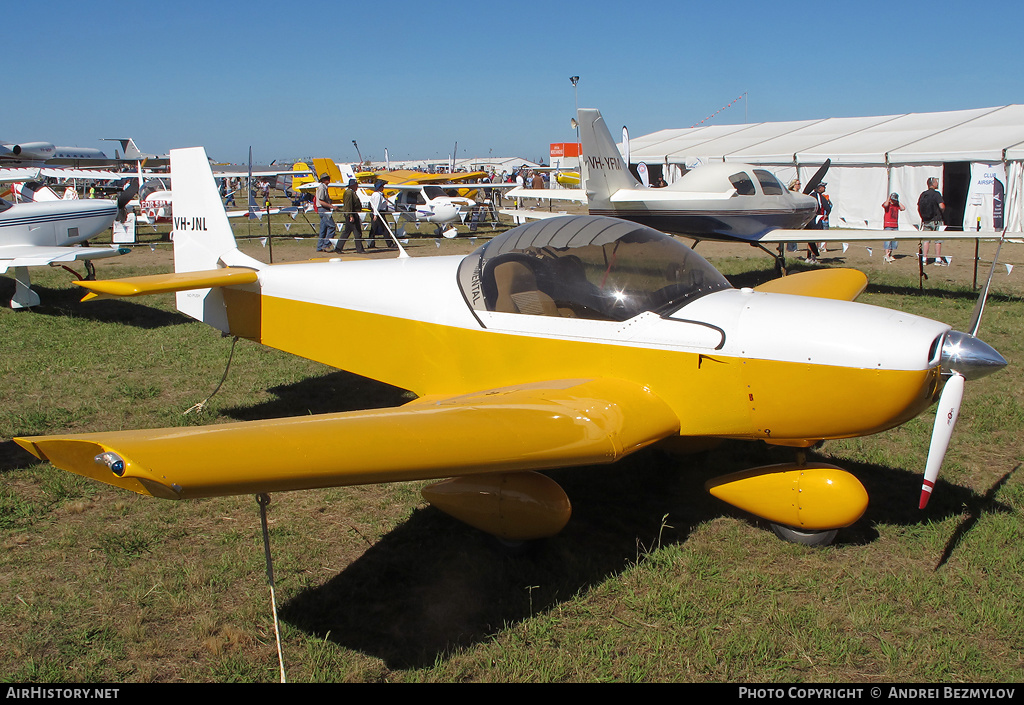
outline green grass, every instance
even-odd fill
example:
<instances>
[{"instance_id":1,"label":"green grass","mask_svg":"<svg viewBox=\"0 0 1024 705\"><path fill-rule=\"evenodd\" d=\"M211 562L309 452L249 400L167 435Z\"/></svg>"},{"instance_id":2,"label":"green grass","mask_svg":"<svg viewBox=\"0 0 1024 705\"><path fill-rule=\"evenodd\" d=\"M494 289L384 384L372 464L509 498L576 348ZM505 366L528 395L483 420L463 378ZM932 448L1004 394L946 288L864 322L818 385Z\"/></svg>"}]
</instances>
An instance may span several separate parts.
<instances>
[{"instance_id":1,"label":"green grass","mask_svg":"<svg viewBox=\"0 0 1024 705\"><path fill-rule=\"evenodd\" d=\"M1001 278L987 308L981 336L1011 361L1005 371L971 384L935 496L925 513L916 508L933 412L874 437L827 442L811 455L856 473L872 496L867 514L828 548L812 549L781 543L766 526L709 497L701 488L707 478L755 465L790 460L792 451L739 441L699 455L678 457L650 449L614 465L552 472L573 500L574 516L562 534L521 554L508 554L482 535L425 505L414 483L275 494L268 509L285 665L289 680L315 682L629 682L648 681L819 682L1019 682L1024 664L1024 522L1024 395L1023 286ZM271 682L279 676L257 503L249 496L176 503L140 497L38 464L9 441L15 435L186 425L401 404L410 397L401 391L240 340L226 382L201 413L183 414L212 393L223 373L232 341L174 311L171 296L80 304L63 271L33 271L44 304L36 311L0 310L0 587L0 679L12 682ZM913 274L874 267L862 300L936 318L963 329L974 307L969 276L953 267L930 280L922 296ZM742 284L770 278L768 259L716 254L702 245L703 253ZM166 244L156 254L100 263L105 277L166 271ZM275 244L275 256L311 256L312 242ZM793 321L795 336L814 322Z\"/></svg>"}]
</instances>

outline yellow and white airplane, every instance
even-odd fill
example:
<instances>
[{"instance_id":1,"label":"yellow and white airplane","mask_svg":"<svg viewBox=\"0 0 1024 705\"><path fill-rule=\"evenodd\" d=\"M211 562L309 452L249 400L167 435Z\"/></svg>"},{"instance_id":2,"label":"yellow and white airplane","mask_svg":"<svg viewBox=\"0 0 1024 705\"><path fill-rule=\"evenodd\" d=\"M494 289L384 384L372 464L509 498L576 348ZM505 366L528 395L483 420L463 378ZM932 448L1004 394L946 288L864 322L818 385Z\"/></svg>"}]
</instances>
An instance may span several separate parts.
<instances>
[{"instance_id":1,"label":"yellow and white airplane","mask_svg":"<svg viewBox=\"0 0 1024 705\"><path fill-rule=\"evenodd\" d=\"M708 482L711 493L776 525L781 537L804 543L824 543L863 514L868 494L856 477L834 466L804 462L802 450L821 440L867 435L905 423L939 400L934 446L929 455L921 503L930 496L966 380L1000 369L1006 360L975 336L925 318L852 302L867 284L865 274L851 270L818 270L787 277L754 289L734 289L719 272L682 242L640 224L600 216L570 216L539 221L506 232L466 256L321 261L268 265L243 254L236 247L203 148L172 150L175 273L81 284L92 292L87 297L176 292L178 309L222 331L414 391L420 398L401 407L197 427L16 438L18 444L54 465L141 494L177 499L442 478L422 491L441 510L506 541L520 541L556 535L570 519L570 500L554 481L536 471L609 462L664 439L750 439L795 448L795 463L749 469ZM398 345L432 350L418 365L394 365L379 349ZM794 375L816 379L814 386L789 385ZM794 332L793 320L816 321Z\"/></svg>"}]
</instances>

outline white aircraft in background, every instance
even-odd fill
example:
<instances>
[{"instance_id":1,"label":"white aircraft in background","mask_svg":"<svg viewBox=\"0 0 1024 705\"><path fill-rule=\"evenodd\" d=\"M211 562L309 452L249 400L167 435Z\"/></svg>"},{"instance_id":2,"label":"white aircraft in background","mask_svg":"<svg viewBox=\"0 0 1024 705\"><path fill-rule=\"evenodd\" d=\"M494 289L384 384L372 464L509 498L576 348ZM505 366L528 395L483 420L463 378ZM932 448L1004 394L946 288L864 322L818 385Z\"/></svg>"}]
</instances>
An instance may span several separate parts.
<instances>
[{"instance_id":1,"label":"white aircraft in background","mask_svg":"<svg viewBox=\"0 0 1024 705\"><path fill-rule=\"evenodd\" d=\"M170 222L173 216L173 191L169 183L170 179L168 175L147 180L139 189L139 199L128 204L139 209L138 223L153 225L163 222ZM289 211L294 219L298 209L294 208L261 208L257 202L254 193L253 176L262 175L280 175L309 174L306 170L270 170L254 171L252 165L252 153L250 148L248 172L238 172L234 170L223 170L219 167L214 171L216 178L241 178L246 175L248 197L247 210L227 211L228 218L246 217L250 219L260 219L264 215L270 215ZM140 170L137 179L142 182L143 175Z\"/></svg>"},{"instance_id":2,"label":"white aircraft in background","mask_svg":"<svg viewBox=\"0 0 1024 705\"><path fill-rule=\"evenodd\" d=\"M140 188L138 201L130 204L138 208L137 223L154 225L160 222L170 222L172 215L172 192L168 184L159 178L146 180Z\"/></svg>"},{"instance_id":3,"label":"white aircraft in background","mask_svg":"<svg viewBox=\"0 0 1024 705\"><path fill-rule=\"evenodd\" d=\"M429 184L388 184L384 186L385 193L390 190L397 190L396 194L388 200L394 209L392 214L397 227L401 230L403 221L412 221L418 223L430 223L436 226L437 234L454 238L456 230L446 227L457 222L464 223L466 216L477 206L474 199L462 196L449 196L442 186Z\"/></svg>"},{"instance_id":4,"label":"white aircraft in background","mask_svg":"<svg viewBox=\"0 0 1024 705\"><path fill-rule=\"evenodd\" d=\"M612 216L643 224L660 231L703 240L747 242L777 257L762 245L830 238L848 241L921 240L921 231L889 231L850 229L822 231L804 229L816 213L816 201L808 195L824 177L829 163L824 164L806 185L803 193L790 192L770 171L751 165L729 162L710 164L691 170L673 184L661 188L645 187L632 175L599 111L595 109L579 109L578 116L582 153L581 162L585 201L591 215ZM508 193L511 197L580 200L573 190L517 190ZM999 233L944 232L942 239L999 239ZM503 211L513 217L530 219L551 217L558 214L525 210Z\"/></svg>"},{"instance_id":5,"label":"white aircraft in background","mask_svg":"<svg viewBox=\"0 0 1024 705\"><path fill-rule=\"evenodd\" d=\"M25 308L38 305L40 301L38 294L32 290L28 268L36 266L58 266L79 260L89 260L126 254L130 250L113 247L85 247L80 244L110 228L118 212L120 201L101 199L58 199L16 204L0 198L0 275L14 269L15 291L11 301L12 308Z\"/></svg>"}]
</instances>

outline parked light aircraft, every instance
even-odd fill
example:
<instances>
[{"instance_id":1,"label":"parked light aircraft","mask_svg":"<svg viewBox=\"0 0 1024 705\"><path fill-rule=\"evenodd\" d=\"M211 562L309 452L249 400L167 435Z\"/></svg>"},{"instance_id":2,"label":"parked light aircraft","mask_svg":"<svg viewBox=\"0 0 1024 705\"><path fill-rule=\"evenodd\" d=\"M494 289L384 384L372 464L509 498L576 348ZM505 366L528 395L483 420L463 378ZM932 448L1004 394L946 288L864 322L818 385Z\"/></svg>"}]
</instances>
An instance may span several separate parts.
<instances>
[{"instance_id":1,"label":"parked light aircraft","mask_svg":"<svg viewBox=\"0 0 1024 705\"><path fill-rule=\"evenodd\" d=\"M439 185L411 183L386 183L385 190L390 205L389 210L398 226L405 221L430 223L436 226L439 235L445 232L445 226L457 222L462 222L476 204L472 198L464 196L451 196ZM349 164L338 164L328 158L315 158L313 162L313 172L318 175L327 174L330 178L329 193L334 203L341 203L348 180L359 177ZM357 190L363 207L362 219L368 220L370 213L369 199L372 186L362 182ZM318 187L317 177L311 177L293 180L293 188L302 191L312 191ZM295 163L294 169L306 168L304 163ZM403 178L419 172L403 172ZM373 173L362 173L363 177L373 177ZM399 172L384 172L381 177ZM451 175L423 175L430 176L446 177Z\"/></svg>"},{"instance_id":2,"label":"parked light aircraft","mask_svg":"<svg viewBox=\"0 0 1024 705\"><path fill-rule=\"evenodd\" d=\"M143 183L139 190L139 199L130 203L130 206L138 208L138 222L152 225L162 222L170 222L173 214L173 191L168 187L163 178L154 178ZM229 218L246 217L250 219L261 219L263 215L271 215L289 211L294 219L297 214L297 208L264 208L257 203L254 192L253 176L260 174L268 175L293 174L308 176L309 170L303 166L303 170L254 172L252 165L252 153L250 148L249 161L249 168L245 182L248 195L247 209L231 211L227 214ZM218 178L235 178L236 170L225 171L218 167L215 173ZM143 176L140 169L137 179L141 182Z\"/></svg>"},{"instance_id":3,"label":"parked light aircraft","mask_svg":"<svg viewBox=\"0 0 1024 705\"><path fill-rule=\"evenodd\" d=\"M456 222L464 222L466 217L476 205L474 199L463 196L450 196L441 186L433 185L391 184L385 188L398 191L390 200L393 206L396 226L404 220L430 223L436 226L438 235L446 232L446 226Z\"/></svg>"},{"instance_id":4,"label":"parked light aircraft","mask_svg":"<svg viewBox=\"0 0 1024 705\"><path fill-rule=\"evenodd\" d=\"M537 470L609 462L666 438L754 439L797 449L796 463L750 469L708 482L711 493L778 526L780 536L806 543L823 543L863 515L868 494L854 476L833 466L804 461L801 450L822 440L867 435L905 423L939 400L940 407L920 505L930 496L964 383L1006 365L1000 355L973 335L925 318L850 301L866 286L866 276L854 270L825 269L784 277L757 289L734 289L720 273L682 242L645 226L613 218L578 215L539 221L503 233L467 256L344 260L267 265L238 251L202 147L171 151L175 200L174 273L82 284L95 296L175 292L178 309L220 330L413 391L420 397L402 407L196 427L16 438L22 447L64 469L141 494L177 499L450 477L423 490L424 497L445 512L510 542L553 536L570 520L571 504L560 486ZM416 365L396 365L379 350L403 346L433 350ZM793 374L816 379L815 385L790 385ZM815 320L816 325L793 330L793 320Z\"/></svg>"},{"instance_id":5,"label":"parked light aircraft","mask_svg":"<svg viewBox=\"0 0 1024 705\"><path fill-rule=\"evenodd\" d=\"M39 305L39 295L31 289L29 267L70 263L79 260L88 260L126 254L129 250L109 247L86 247L77 245L110 228L118 211L118 202L102 199L61 199L15 204L0 198L0 275L13 268L15 281L15 291L11 301L12 308L25 308Z\"/></svg>"},{"instance_id":6,"label":"parked light aircraft","mask_svg":"<svg viewBox=\"0 0 1024 705\"><path fill-rule=\"evenodd\" d=\"M581 165L585 196L571 189L537 191L525 189L509 192L510 197L576 200L587 202L590 214L619 217L663 231L697 239L739 241L759 246L763 243L801 242L816 237L803 228L813 218L816 208L815 200L806 194L790 192L770 171L750 165L731 162L706 164L688 172L673 184L660 188L644 187L629 171L600 112L594 109L579 109L578 116L582 152ZM832 236L848 241L878 241L884 239L921 239L921 232L843 229ZM518 218L546 218L555 214L537 211L515 210L502 212ZM978 233L942 232L943 239L978 239ZM824 173L821 169L808 184L805 193L820 181ZM981 238L996 239L998 235L989 233Z\"/></svg>"}]
</instances>

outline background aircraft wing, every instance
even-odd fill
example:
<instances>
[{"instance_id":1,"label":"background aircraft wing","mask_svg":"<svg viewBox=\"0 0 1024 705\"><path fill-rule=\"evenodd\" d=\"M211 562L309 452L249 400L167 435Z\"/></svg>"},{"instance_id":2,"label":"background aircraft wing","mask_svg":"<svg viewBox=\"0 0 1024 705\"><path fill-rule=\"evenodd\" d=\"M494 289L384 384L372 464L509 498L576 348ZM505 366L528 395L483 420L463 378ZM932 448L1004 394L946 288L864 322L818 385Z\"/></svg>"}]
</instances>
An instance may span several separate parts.
<instances>
[{"instance_id":1,"label":"background aircraft wing","mask_svg":"<svg viewBox=\"0 0 1024 705\"><path fill-rule=\"evenodd\" d=\"M0 169L0 183L17 182L38 181L42 175L42 170L39 168L16 167L14 168L4 168Z\"/></svg>"},{"instance_id":2,"label":"background aircraft wing","mask_svg":"<svg viewBox=\"0 0 1024 705\"><path fill-rule=\"evenodd\" d=\"M812 230L803 229L799 230L777 229L769 232L756 240L763 243L779 243L817 241L838 241L854 242L861 241L910 240L914 241L925 240L999 240L1001 233L990 231L933 231L899 230L894 231L846 229ZM1021 233L1007 233L1008 238L1019 236Z\"/></svg>"},{"instance_id":3,"label":"background aircraft wing","mask_svg":"<svg viewBox=\"0 0 1024 705\"><path fill-rule=\"evenodd\" d=\"M136 176L136 173L118 172L112 170L94 169L62 168L50 167L41 167L39 170L43 176L64 180L80 179L84 180L103 181L122 179Z\"/></svg>"},{"instance_id":4,"label":"background aircraft wing","mask_svg":"<svg viewBox=\"0 0 1024 705\"><path fill-rule=\"evenodd\" d=\"M423 398L397 408L371 410L194 427L19 438L14 440L27 450L63 469L142 494L171 499L180 499L450 477L473 474L608 463L679 431L679 420L666 403L641 386L614 378L585 380L558 380L450 397Z\"/></svg>"},{"instance_id":5,"label":"background aircraft wing","mask_svg":"<svg viewBox=\"0 0 1024 705\"><path fill-rule=\"evenodd\" d=\"M587 198L586 191L582 189L531 189L523 187L517 187L508 191L505 196L511 198L526 198L552 200L563 200L587 203Z\"/></svg>"},{"instance_id":6,"label":"background aircraft wing","mask_svg":"<svg viewBox=\"0 0 1024 705\"><path fill-rule=\"evenodd\" d=\"M517 219L517 222L524 220L544 219L549 218L564 216L566 212L558 212L537 210L517 209L500 209L498 213Z\"/></svg>"},{"instance_id":7,"label":"background aircraft wing","mask_svg":"<svg viewBox=\"0 0 1024 705\"><path fill-rule=\"evenodd\" d=\"M21 181L19 182L37 181L44 177L66 180L76 179L98 181L109 181L136 176L131 173L117 172L110 170L49 167L12 167L0 169L0 182Z\"/></svg>"},{"instance_id":8,"label":"background aircraft wing","mask_svg":"<svg viewBox=\"0 0 1024 705\"><path fill-rule=\"evenodd\" d=\"M842 268L828 268L800 272L775 279L755 287L755 291L807 296L840 300L853 301L863 292L868 283L867 276L859 270Z\"/></svg>"},{"instance_id":9,"label":"background aircraft wing","mask_svg":"<svg viewBox=\"0 0 1024 705\"><path fill-rule=\"evenodd\" d=\"M0 274L5 272L11 267L30 267L110 257L126 254L131 251L127 248L105 247L84 247L74 246L54 247L23 245L0 246Z\"/></svg>"}]
</instances>

